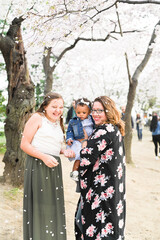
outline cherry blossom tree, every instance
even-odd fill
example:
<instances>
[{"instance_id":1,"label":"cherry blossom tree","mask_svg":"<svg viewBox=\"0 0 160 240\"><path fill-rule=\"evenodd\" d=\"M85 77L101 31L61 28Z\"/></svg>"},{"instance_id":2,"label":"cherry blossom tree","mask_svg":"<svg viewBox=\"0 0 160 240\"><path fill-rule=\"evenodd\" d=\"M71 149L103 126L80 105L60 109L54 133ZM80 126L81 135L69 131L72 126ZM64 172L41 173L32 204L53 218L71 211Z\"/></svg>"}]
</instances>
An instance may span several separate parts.
<instances>
[{"instance_id":1,"label":"cherry blossom tree","mask_svg":"<svg viewBox=\"0 0 160 240\"><path fill-rule=\"evenodd\" d=\"M6 180L10 178L10 182L19 185L22 181L24 175L19 172L23 172L24 160L23 154L18 148L24 124L29 114L33 112L34 104L34 87L30 77L27 65L26 56L29 57L33 51L34 53L38 50L41 55L44 48L43 61L44 70L46 75L46 79L49 79L50 86L46 84L46 93L51 87L53 72L58 63L67 52L81 40L98 41L98 39L104 40L106 36L115 40L119 40L120 30L118 30L118 23L115 11L116 4L122 5L131 4L160 4L160 1L129 1L121 0L117 1L109 0L103 1L99 0L87 1L83 0L71 1L64 0L64 1L39 0L35 1L31 0L24 1L20 0L13 0L9 10L5 17L10 26L6 36L3 31L0 37L0 48L3 54L5 60L8 80L8 96L7 115L5 131L7 142L7 150L4 157L5 167L5 171L4 175ZM135 88L130 82L130 88L128 102L126 112L126 120L128 123L135 96ZM135 73L129 80L137 84L140 71L138 67ZM55 60L53 65L50 64L51 50L54 49L54 56ZM25 49L27 49L27 55L24 49L21 31L21 25L23 21L23 37L25 44ZM131 31L123 29L123 33ZM17 15L17 18L12 17ZM147 58L149 59L149 54Z\"/></svg>"},{"instance_id":2,"label":"cherry blossom tree","mask_svg":"<svg viewBox=\"0 0 160 240\"><path fill-rule=\"evenodd\" d=\"M6 36L0 35L0 49L3 55L6 65L7 76L8 82L8 103L6 109L6 113L7 117L5 121L5 126L6 146L7 150L4 156L3 161L5 164L4 175L4 180L14 185L18 185L22 183L23 179L23 175L25 155L18 146L20 145L21 135L24 125L29 116L33 111L35 103L34 100L34 86L31 80L28 70L24 47L20 28L23 18L15 18L10 26Z\"/></svg>"}]
</instances>

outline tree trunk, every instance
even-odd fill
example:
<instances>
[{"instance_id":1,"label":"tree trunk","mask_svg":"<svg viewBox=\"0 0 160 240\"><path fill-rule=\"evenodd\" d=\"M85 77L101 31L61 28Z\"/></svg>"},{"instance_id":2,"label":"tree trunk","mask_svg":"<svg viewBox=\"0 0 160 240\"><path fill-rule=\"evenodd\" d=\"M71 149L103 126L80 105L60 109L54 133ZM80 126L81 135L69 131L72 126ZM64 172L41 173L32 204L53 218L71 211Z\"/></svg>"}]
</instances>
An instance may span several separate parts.
<instances>
[{"instance_id":1,"label":"tree trunk","mask_svg":"<svg viewBox=\"0 0 160 240\"><path fill-rule=\"evenodd\" d=\"M6 142L6 151L3 160L5 166L3 175L4 181L9 183L15 186L20 186L23 182L24 168L24 164L26 155L20 148L20 143L23 129L25 123L28 119L29 115L34 111L35 102L34 95L34 86L29 75L27 64L27 61L25 57L25 52L20 28L23 18L19 17L14 19L5 37L0 36L0 49L2 53L5 60L7 73L8 85L8 102L6 110L5 130Z\"/></svg>"},{"instance_id":2,"label":"tree trunk","mask_svg":"<svg viewBox=\"0 0 160 240\"><path fill-rule=\"evenodd\" d=\"M136 93L136 88L138 84L138 80L140 75L144 69L148 62L152 54L153 48L156 40L157 34L156 30L158 29L160 25L160 21L158 21L158 22L155 26L147 49L145 55L143 59L136 69L131 79L130 74L129 75L129 90L127 98L127 103L125 115L125 124L126 122L125 131L126 131L124 140L126 155L126 162L128 163L132 163L131 147L132 143L132 138L131 119L131 113L133 106ZM127 68L128 72L129 74L129 68Z\"/></svg>"},{"instance_id":3,"label":"tree trunk","mask_svg":"<svg viewBox=\"0 0 160 240\"><path fill-rule=\"evenodd\" d=\"M129 163L133 163L132 158L131 145L132 147L132 134L131 117L131 113L133 106L136 93L136 89L138 82L137 80L136 80L129 84L129 90L127 98L127 104L125 114L125 133L124 142L125 148L126 162Z\"/></svg>"},{"instance_id":4,"label":"tree trunk","mask_svg":"<svg viewBox=\"0 0 160 240\"><path fill-rule=\"evenodd\" d=\"M42 63L43 61L43 67L45 75L45 80L44 95L45 95L51 91L52 90L53 80L53 72L55 68L56 67L51 67L50 58L51 60L51 52L52 48L50 46L49 48L45 47L44 52L43 59Z\"/></svg>"}]
</instances>

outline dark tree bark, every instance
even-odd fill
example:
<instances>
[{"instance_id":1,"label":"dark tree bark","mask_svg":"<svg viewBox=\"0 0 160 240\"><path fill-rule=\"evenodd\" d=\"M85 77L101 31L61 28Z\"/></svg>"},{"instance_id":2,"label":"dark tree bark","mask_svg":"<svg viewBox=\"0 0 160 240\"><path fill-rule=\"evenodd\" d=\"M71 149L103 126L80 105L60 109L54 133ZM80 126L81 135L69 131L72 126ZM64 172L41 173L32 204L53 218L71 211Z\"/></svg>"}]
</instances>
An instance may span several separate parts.
<instances>
[{"instance_id":1,"label":"dark tree bark","mask_svg":"<svg viewBox=\"0 0 160 240\"><path fill-rule=\"evenodd\" d=\"M6 36L4 37L0 34L0 49L3 55L6 65L7 76L8 82L8 102L6 110L5 130L6 142L6 151L4 156L3 161L5 165L3 176L4 181L9 183L15 186L20 186L23 182L24 168L24 164L26 155L20 148L20 143L23 129L25 123L28 119L29 115L34 111L35 102L34 95L34 86L29 75L23 42L21 32L21 24L24 19L21 17L19 18L15 18L12 22Z\"/></svg>"},{"instance_id":2,"label":"dark tree bark","mask_svg":"<svg viewBox=\"0 0 160 240\"><path fill-rule=\"evenodd\" d=\"M53 78L53 73L56 66L54 65L55 66L51 67L50 59L51 61L51 53L52 49L51 47L47 48L45 46L43 58L42 64L43 62L43 67L45 75L45 80L44 95L45 95L52 90Z\"/></svg>"}]
</instances>

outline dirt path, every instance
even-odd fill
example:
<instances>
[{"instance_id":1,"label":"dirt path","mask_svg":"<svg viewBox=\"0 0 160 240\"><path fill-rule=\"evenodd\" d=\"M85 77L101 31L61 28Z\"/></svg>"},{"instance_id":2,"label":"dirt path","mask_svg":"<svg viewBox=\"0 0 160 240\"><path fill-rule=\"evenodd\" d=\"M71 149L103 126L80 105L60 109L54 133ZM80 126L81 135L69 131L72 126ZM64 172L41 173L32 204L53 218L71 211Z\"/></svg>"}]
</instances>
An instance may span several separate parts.
<instances>
[{"instance_id":1,"label":"dirt path","mask_svg":"<svg viewBox=\"0 0 160 240\"><path fill-rule=\"evenodd\" d=\"M145 130L142 142L138 142L137 139L136 132L134 132L132 152L135 166L127 165L127 209L126 232L126 240L160 240L160 226L159 228L160 218L160 160L154 160L154 149L153 144L151 141L151 135L149 131ZM0 184L0 240L22 240L22 200L23 190L16 189L6 184L4 185ZM74 229L73 231L74 214L79 194L75 193L75 184L69 177L69 173L73 164L63 157L62 159L64 184L66 211L68 240L74 240ZM4 165L0 160L0 177L3 172Z\"/></svg>"}]
</instances>

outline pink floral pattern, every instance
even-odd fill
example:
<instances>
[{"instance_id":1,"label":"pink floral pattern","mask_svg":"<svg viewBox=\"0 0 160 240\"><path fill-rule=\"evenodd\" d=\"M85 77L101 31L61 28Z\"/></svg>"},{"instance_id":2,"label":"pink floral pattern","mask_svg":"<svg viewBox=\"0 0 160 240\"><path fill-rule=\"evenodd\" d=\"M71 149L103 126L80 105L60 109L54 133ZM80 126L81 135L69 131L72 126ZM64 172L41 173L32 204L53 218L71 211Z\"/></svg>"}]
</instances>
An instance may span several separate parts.
<instances>
[{"instance_id":1,"label":"pink floral pattern","mask_svg":"<svg viewBox=\"0 0 160 240\"><path fill-rule=\"evenodd\" d=\"M86 193L86 198L88 202L91 200L91 196L93 195L93 189L90 188L87 194Z\"/></svg>"},{"instance_id":2,"label":"pink floral pattern","mask_svg":"<svg viewBox=\"0 0 160 240\"><path fill-rule=\"evenodd\" d=\"M86 181L82 180L80 180L80 184L82 189L88 188L87 187Z\"/></svg>"},{"instance_id":3,"label":"pink floral pattern","mask_svg":"<svg viewBox=\"0 0 160 240\"><path fill-rule=\"evenodd\" d=\"M80 164L80 166L85 166L90 165L90 160L89 162L86 158L82 158Z\"/></svg>"},{"instance_id":4,"label":"pink floral pattern","mask_svg":"<svg viewBox=\"0 0 160 240\"><path fill-rule=\"evenodd\" d=\"M106 189L108 190L105 190L105 191L101 193L101 199L103 200L107 200L109 197L111 199L113 196L115 191L113 187L113 186L110 187Z\"/></svg>"},{"instance_id":5,"label":"pink floral pattern","mask_svg":"<svg viewBox=\"0 0 160 240\"><path fill-rule=\"evenodd\" d=\"M107 223L106 225L102 230L102 237L107 237L108 235L108 234L112 233L112 229L114 228L112 224L113 223Z\"/></svg>"},{"instance_id":6,"label":"pink floral pattern","mask_svg":"<svg viewBox=\"0 0 160 240\"><path fill-rule=\"evenodd\" d=\"M98 195L96 195L92 204L91 207L92 210L99 207L101 201Z\"/></svg>"},{"instance_id":7,"label":"pink floral pattern","mask_svg":"<svg viewBox=\"0 0 160 240\"><path fill-rule=\"evenodd\" d=\"M101 151L105 149L106 147L106 142L103 138L103 140L98 142L99 143L98 148L99 151Z\"/></svg>"},{"instance_id":8,"label":"pink floral pattern","mask_svg":"<svg viewBox=\"0 0 160 240\"><path fill-rule=\"evenodd\" d=\"M97 213L96 216L96 222L102 221L100 222L104 223L105 222L106 216L107 214L103 212L105 211L101 211Z\"/></svg>"},{"instance_id":9,"label":"pink floral pattern","mask_svg":"<svg viewBox=\"0 0 160 240\"><path fill-rule=\"evenodd\" d=\"M123 172L122 163L120 163L117 169L118 174L118 178L121 179Z\"/></svg>"},{"instance_id":10,"label":"pink floral pattern","mask_svg":"<svg viewBox=\"0 0 160 240\"><path fill-rule=\"evenodd\" d=\"M94 184L97 185L97 183L100 183L101 186L105 186L106 181L107 183L108 175L106 178L105 174L98 174L100 175L96 175L94 180Z\"/></svg>"},{"instance_id":11,"label":"pink floral pattern","mask_svg":"<svg viewBox=\"0 0 160 240\"><path fill-rule=\"evenodd\" d=\"M123 211L123 205L121 199L117 205L116 210L117 208L117 215L120 216L120 215Z\"/></svg>"},{"instance_id":12,"label":"pink floral pattern","mask_svg":"<svg viewBox=\"0 0 160 240\"><path fill-rule=\"evenodd\" d=\"M91 138L91 139L95 139L100 137L101 136L106 134L106 131L101 129L96 132L95 133Z\"/></svg>"},{"instance_id":13,"label":"pink floral pattern","mask_svg":"<svg viewBox=\"0 0 160 240\"><path fill-rule=\"evenodd\" d=\"M111 237L115 240L124 240L125 214L125 156L123 150L123 139L117 127L116 127L111 124L104 124L104 125L97 127L88 141L87 147L81 150L80 177L81 193L82 214L83 234L83 240L106 240Z\"/></svg>"},{"instance_id":14,"label":"pink floral pattern","mask_svg":"<svg viewBox=\"0 0 160 240\"><path fill-rule=\"evenodd\" d=\"M91 224L90 228L89 226L88 229L86 231L86 235L90 236L88 237L93 237L93 236L96 231L96 227L95 226Z\"/></svg>"}]
</instances>

